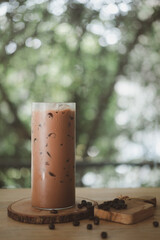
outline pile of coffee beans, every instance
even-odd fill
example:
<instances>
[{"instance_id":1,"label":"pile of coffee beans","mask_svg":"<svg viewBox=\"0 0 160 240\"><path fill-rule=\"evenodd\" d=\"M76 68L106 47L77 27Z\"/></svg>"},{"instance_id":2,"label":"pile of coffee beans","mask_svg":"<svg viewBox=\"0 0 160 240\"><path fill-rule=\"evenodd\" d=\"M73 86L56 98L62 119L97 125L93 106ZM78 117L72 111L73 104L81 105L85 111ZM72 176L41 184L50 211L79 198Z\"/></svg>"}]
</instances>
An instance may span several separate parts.
<instances>
[{"instance_id":1,"label":"pile of coffee beans","mask_svg":"<svg viewBox=\"0 0 160 240\"><path fill-rule=\"evenodd\" d=\"M119 210L128 208L127 207L127 205L124 200L117 198L113 199L115 200L110 201L106 201L101 204L98 205L98 208L103 210L108 211L111 209L109 208L113 208Z\"/></svg>"}]
</instances>

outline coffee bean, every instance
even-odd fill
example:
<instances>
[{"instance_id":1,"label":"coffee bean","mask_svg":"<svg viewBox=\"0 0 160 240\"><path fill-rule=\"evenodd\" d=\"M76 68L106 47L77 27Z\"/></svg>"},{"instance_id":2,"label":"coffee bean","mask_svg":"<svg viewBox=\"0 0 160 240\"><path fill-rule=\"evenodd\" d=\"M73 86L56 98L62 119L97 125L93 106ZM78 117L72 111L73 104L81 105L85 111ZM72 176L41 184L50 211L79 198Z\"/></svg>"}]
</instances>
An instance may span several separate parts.
<instances>
[{"instance_id":1,"label":"coffee bean","mask_svg":"<svg viewBox=\"0 0 160 240\"><path fill-rule=\"evenodd\" d=\"M50 213L57 214L58 212L58 210L54 209L50 211Z\"/></svg>"},{"instance_id":2,"label":"coffee bean","mask_svg":"<svg viewBox=\"0 0 160 240\"><path fill-rule=\"evenodd\" d=\"M119 200L118 203L121 204L125 204L125 201L123 200Z\"/></svg>"},{"instance_id":3,"label":"coffee bean","mask_svg":"<svg viewBox=\"0 0 160 240\"><path fill-rule=\"evenodd\" d=\"M94 216L92 215L90 215L89 218L89 220L94 220Z\"/></svg>"},{"instance_id":4,"label":"coffee bean","mask_svg":"<svg viewBox=\"0 0 160 240\"><path fill-rule=\"evenodd\" d=\"M49 229L53 230L54 228L55 230L55 225L52 223L49 224Z\"/></svg>"},{"instance_id":5,"label":"coffee bean","mask_svg":"<svg viewBox=\"0 0 160 240\"><path fill-rule=\"evenodd\" d=\"M87 201L86 200L82 200L81 203L84 207L85 206L87 205Z\"/></svg>"},{"instance_id":6,"label":"coffee bean","mask_svg":"<svg viewBox=\"0 0 160 240\"><path fill-rule=\"evenodd\" d=\"M83 205L81 204L79 204L77 205L79 209L82 209L83 207Z\"/></svg>"},{"instance_id":7,"label":"coffee bean","mask_svg":"<svg viewBox=\"0 0 160 240\"><path fill-rule=\"evenodd\" d=\"M92 206L92 202L87 202L87 206Z\"/></svg>"},{"instance_id":8,"label":"coffee bean","mask_svg":"<svg viewBox=\"0 0 160 240\"><path fill-rule=\"evenodd\" d=\"M90 230L92 229L92 224L87 224L87 229Z\"/></svg>"},{"instance_id":9,"label":"coffee bean","mask_svg":"<svg viewBox=\"0 0 160 240\"><path fill-rule=\"evenodd\" d=\"M124 204L122 208L125 209L127 208L127 204Z\"/></svg>"},{"instance_id":10,"label":"coffee bean","mask_svg":"<svg viewBox=\"0 0 160 240\"><path fill-rule=\"evenodd\" d=\"M73 222L73 226L79 226L80 224L81 223L77 220L74 220Z\"/></svg>"},{"instance_id":11,"label":"coffee bean","mask_svg":"<svg viewBox=\"0 0 160 240\"><path fill-rule=\"evenodd\" d=\"M99 225L100 220L98 219L100 218L96 217L94 219L94 223L95 225Z\"/></svg>"},{"instance_id":12,"label":"coffee bean","mask_svg":"<svg viewBox=\"0 0 160 240\"><path fill-rule=\"evenodd\" d=\"M117 202L120 200L117 198L116 198L112 201Z\"/></svg>"},{"instance_id":13,"label":"coffee bean","mask_svg":"<svg viewBox=\"0 0 160 240\"><path fill-rule=\"evenodd\" d=\"M105 206L104 205L103 210L108 211L110 210L110 207L109 206Z\"/></svg>"},{"instance_id":14,"label":"coffee bean","mask_svg":"<svg viewBox=\"0 0 160 240\"><path fill-rule=\"evenodd\" d=\"M157 221L153 221L153 225L154 227L158 227L159 226L159 222Z\"/></svg>"},{"instance_id":15,"label":"coffee bean","mask_svg":"<svg viewBox=\"0 0 160 240\"><path fill-rule=\"evenodd\" d=\"M86 206L88 210L89 209L92 208L92 202L87 202Z\"/></svg>"},{"instance_id":16,"label":"coffee bean","mask_svg":"<svg viewBox=\"0 0 160 240\"><path fill-rule=\"evenodd\" d=\"M109 237L108 236L107 232L101 232L101 238L105 239L105 238Z\"/></svg>"}]
</instances>

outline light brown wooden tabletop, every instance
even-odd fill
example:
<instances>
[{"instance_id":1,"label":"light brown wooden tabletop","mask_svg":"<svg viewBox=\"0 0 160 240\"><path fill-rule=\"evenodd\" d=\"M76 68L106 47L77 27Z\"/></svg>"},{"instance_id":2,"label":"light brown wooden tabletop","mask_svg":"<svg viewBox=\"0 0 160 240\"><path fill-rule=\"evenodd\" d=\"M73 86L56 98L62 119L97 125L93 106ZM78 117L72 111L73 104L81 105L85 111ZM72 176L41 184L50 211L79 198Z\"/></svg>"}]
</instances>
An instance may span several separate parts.
<instances>
[{"instance_id":1,"label":"light brown wooden tabletop","mask_svg":"<svg viewBox=\"0 0 160 240\"><path fill-rule=\"evenodd\" d=\"M100 225L93 225L93 230L87 230L86 226L88 223L92 223L91 220L80 220L80 226L75 227L70 223L56 224L55 230L50 230L46 224L42 225L29 224L18 222L13 220L7 216L7 208L9 204L17 200L27 197L31 196L31 189L0 189L0 240L52 240L50 239L59 240L70 240L75 239L79 240L86 239L96 240L101 239L100 233L105 230L108 234L108 239L119 240L148 240L152 239L156 240L160 240L160 226L156 228L152 225L153 220L157 220L160 224L160 188L147 188L125 189L109 189L105 188L101 189L85 188L77 188L76 191L77 196L80 196L98 201L112 200L114 198L120 195L126 195L130 197L153 196L157 197L157 205L154 216L147 219L142 222L136 224L130 225L126 225L110 222L100 220Z\"/></svg>"}]
</instances>

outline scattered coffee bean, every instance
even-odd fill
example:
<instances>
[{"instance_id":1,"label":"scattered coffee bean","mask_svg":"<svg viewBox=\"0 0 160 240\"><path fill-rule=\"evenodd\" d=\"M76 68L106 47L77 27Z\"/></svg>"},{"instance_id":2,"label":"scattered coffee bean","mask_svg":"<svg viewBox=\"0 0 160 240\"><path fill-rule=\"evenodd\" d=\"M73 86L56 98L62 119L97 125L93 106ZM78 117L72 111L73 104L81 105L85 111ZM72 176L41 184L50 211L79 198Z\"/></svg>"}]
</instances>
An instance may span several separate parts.
<instances>
[{"instance_id":1,"label":"scattered coffee bean","mask_svg":"<svg viewBox=\"0 0 160 240\"><path fill-rule=\"evenodd\" d=\"M83 203L83 206L87 205L87 204L86 200L82 200L81 203L82 205Z\"/></svg>"},{"instance_id":2,"label":"scattered coffee bean","mask_svg":"<svg viewBox=\"0 0 160 240\"><path fill-rule=\"evenodd\" d=\"M92 202L87 202L87 206L92 206Z\"/></svg>"},{"instance_id":3,"label":"scattered coffee bean","mask_svg":"<svg viewBox=\"0 0 160 240\"><path fill-rule=\"evenodd\" d=\"M116 198L112 201L118 202L119 200L120 199Z\"/></svg>"},{"instance_id":4,"label":"scattered coffee bean","mask_svg":"<svg viewBox=\"0 0 160 240\"><path fill-rule=\"evenodd\" d=\"M100 220L98 219L100 218L96 217L94 219L94 223L95 225L99 225Z\"/></svg>"},{"instance_id":5,"label":"scattered coffee bean","mask_svg":"<svg viewBox=\"0 0 160 240\"><path fill-rule=\"evenodd\" d=\"M122 209L126 209L127 208L127 204L124 204L122 207Z\"/></svg>"},{"instance_id":6,"label":"scattered coffee bean","mask_svg":"<svg viewBox=\"0 0 160 240\"><path fill-rule=\"evenodd\" d=\"M79 204L77 205L79 209L82 209L83 207L83 205L81 204Z\"/></svg>"},{"instance_id":7,"label":"scattered coffee bean","mask_svg":"<svg viewBox=\"0 0 160 240\"><path fill-rule=\"evenodd\" d=\"M90 230L92 229L92 224L87 224L87 229Z\"/></svg>"},{"instance_id":8,"label":"scattered coffee bean","mask_svg":"<svg viewBox=\"0 0 160 240\"><path fill-rule=\"evenodd\" d=\"M37 138L34 138L34 142L38 141L37 140Z\"/></svg>"},{"instance_id":9,"label":"scattered coffee bean","mask_svg":"<svg viewBox=\"0 0 160 240\"><path fill-rule=\"evenodd\" d=\"M54 209L50 211L50 213L57 214L58 212L58 210Z\"/></svg>"},{"instance_id":10,"label":"scattered coffee bean","mask_svg":"<svg viewBox=\"0 0 160 240\"><path fill-rule=\"evenodd\" d=\"M105 238L109 237L108 236L107 232L101 232L101 238L105 239Z\"/></svg>"},{"instance_id":11,"label":"scattered coffee bean","mask_svg":"<svg viewBox=\"0 0 160 240\"><path fill-rule=\"evenodd\" d=\"M50 223L49 225L49 229L51 229L51 230L55 229L55 227L54 223Z\"/></svg>"},{"instance_id":12,"label":"scattered coffee bean","mask_svg":"<svg viewBox=\"0 0 160 240\"><path fill-rule=\"evenodd\" d=\"M89 218L89 220L94 220L94 216L92 215L90 215Z\"/></svg>"},{"instance_id":13,"label":"scattered coffee bean","mask_svg":"<svg viewBox=\"0 0 160 240\"><path fill-rule=\"evenodd\" d=\"M87 202L86 206L88 210L89 209L92 208L92 202Z\"/></svg>"},{"instance_id":14,"label":"scattered coffee bean","mask_svg":"<svg viewBox=\"0 0 160 240\"><path fill-rule=\"evenodd\" d=\"M73 226L79 226L80 224L81 223L77 220L74 220L73 222Z\"/></svg>"},{"instance_id":15,"label":"scattered coffee bean","mask_svg":"<svg viewBox=\"0 0 160 240\"><path fill-rule=\"evenodd\" d=\"M83 206L87 206L87 201L86 200L82 200L81 203Z\"/></svg>"},{"instance_id":16,"label":"scattered coffee bean","mask_svg":"<svg viewBox=\"0 0 160 240\"><path fill-rule=\"evenodd\" d=\"M158 227L159 226L159 222L157 221L153 221L153 225L154 227Z\"/></svg>"}]
</instances>

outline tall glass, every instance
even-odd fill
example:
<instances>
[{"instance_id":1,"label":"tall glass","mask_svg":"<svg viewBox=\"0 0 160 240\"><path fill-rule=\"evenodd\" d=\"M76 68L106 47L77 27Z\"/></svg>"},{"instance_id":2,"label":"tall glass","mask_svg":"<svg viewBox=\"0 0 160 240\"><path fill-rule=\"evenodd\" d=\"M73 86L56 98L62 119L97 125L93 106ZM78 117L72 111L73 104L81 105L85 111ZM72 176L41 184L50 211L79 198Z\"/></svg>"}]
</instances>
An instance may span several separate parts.
<instances>
[{"instance_id":1,"label":"tall glass","mask_svg":"<svg viewBox=\"0 0 160 240\"><path fill-rule=\"evenodd\" d=\"M31 168L32 176L31 182L32 188L32 206L37 208L48 209L67 208L73 206L75 203L75 117L76 119L75 110L75 103L40 103L36 102L32 104L32 116L31 125L32 131L31 135L32 149L32 164Z\"/></svg>"}]
</instances>

